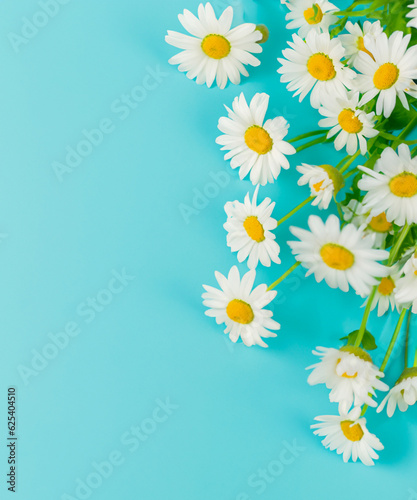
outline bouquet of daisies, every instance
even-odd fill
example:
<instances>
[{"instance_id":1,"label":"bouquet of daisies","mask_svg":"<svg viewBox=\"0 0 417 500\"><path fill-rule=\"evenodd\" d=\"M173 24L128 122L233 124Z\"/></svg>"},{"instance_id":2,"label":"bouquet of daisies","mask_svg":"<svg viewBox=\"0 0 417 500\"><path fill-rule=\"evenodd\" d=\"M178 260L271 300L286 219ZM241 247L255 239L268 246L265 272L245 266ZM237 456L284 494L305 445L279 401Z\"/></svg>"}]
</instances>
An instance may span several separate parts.
<instances>
[{"instance_id":1,"label":"bouquet of daisies","mask_svg":"<svg viewBox=\"0 0 417 500\"><path fill-rule=\"evenodd\" d=\"M225 326L225 332L233 343L241 339L246 346L267 346L265 339L275 337L280 325L267 307L276 296L276 287L300 265L319 282L324 281L331 287L347 292L351 289L365 299L363 319L358 329L347 336L343 347L316 347L317 362L310 367L309 384L326 384L331 402L338 403L338 415L316 417L314 433L323 437L323 445L342 454L345 462L350 459L372 465L383 445L367 428L364 414L371 406L392 416L397 407L403 412L417 401L417 353L408 353L406 341L405 367L392 389L382 380L392 352L404 325L407 337L411 315L417 313L417 142L408 138L417 125L417 3L408 6L397 0L356 0L343 12L327 0L289 0L285 3L287 28L293 31L292 38L278 59L278 75L300 102L306 98L318 113L318 128L286 141L289 125L283 117L265 120L269 102L268 94L258 92L249 101L241 92L218 122L219 136L216 141L225 152L225 158L242 179L248 177L255 187L253 194L225 204L227 244L240 262L247 262L249 271L241 277L235 265L226 276L216 271L217 287L204 285L203 303L207 308L206 314ZM247 67L261 64L257 56L268 37L267 28L247 22L232 28L233 10L230 6L217 19L211 4L199 5L197 17L186 9L178 18L188 34L169 31L165 41L182 50L169 60L199 84L224 88L228 81L239 85L242 75L248 76ZM261 187L276 180L282 169L290 168L288 157L307 148L332 143L337 151L346 150L346 155L338 165L296 164L300 186L308 186L309 197L279 221L271 217L275 204L270 198L261 199ZM296 262L273 283L254 286L257 266L280 265L280 249L274 230L309 203L323 210L324 216L309 215L304 228L289 227L294 239L288 242ZM366 327L369 316L374 309L378 317L395 310L399 317L381 367L375 365L369 352L376 347L375 340ZM338 216L324 214L332 205L336 207ZM379 405L376 401L377 391L387 393ZM344 201L335 201L338 193L344 193Z\"/></svg>"}]
</instances>

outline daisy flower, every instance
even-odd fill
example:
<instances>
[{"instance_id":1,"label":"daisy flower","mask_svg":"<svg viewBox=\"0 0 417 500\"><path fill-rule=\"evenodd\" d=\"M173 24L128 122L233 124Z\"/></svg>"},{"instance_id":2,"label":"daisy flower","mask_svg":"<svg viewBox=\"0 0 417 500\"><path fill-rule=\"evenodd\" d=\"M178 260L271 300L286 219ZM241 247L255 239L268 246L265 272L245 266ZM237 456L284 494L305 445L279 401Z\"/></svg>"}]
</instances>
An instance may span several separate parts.
<instances>
[{"instance_id":1,"label":"daisy flower","mask_svg":"<svg viewBox=\"0 0 417 500\"><path fill-rule=\"evenodd\" d=\"M312 89L310 101L313 107L317 109L323 104L329 95L344 97L345 87L351 89L355 75L354 71L344 66L340 59L344 56L344 49L340 41L336 38L330 39L329 33L318 33L311 31L307 36L305 41L297 35L293 35L293 42L288 42L290 48L284 49L282 53L285 59L277 59L281 65L277 72L281 74L281 82L288 83L287 87L288 91L295 91L294 96L299 95L300 103Z\"/></svg>"},{"instance_id":2,"label":"daisy flower","mask_svg":"<svg viewBox=\"0 0 417 500\"><path fill-rule=\"evenodd\" d=\"M369 21L365 21L363 25L363 30L358 23L353 24L350 20L344 25L349 34L338 35L345 49L345 55L348 59L350 65L354 63L360 51L362 51L368 54L373 58L373 55L365 48L364 40L365 35L368 39L375 39L384 32L379 20L372 23Z\"/></svg>"},{"instance_id":3,"label":"daisy flower","mask_svg":"<svg viewBox=\"0 0 417 500\"><path fill-rule=\"evenodd\" d=\"M408 307L411 303L413 313L417 314L417 250L407 261L402 271L403 276L398 280L395 292L395 299L401 304Z\"/></svg>"},{"instance_id":4,"label":"daisy flower","mask_svg":"<svg viewBox=\"0 0 417 500\"><path fill-rule=\"evenodd\" d=\"M263 265L269 267L272 261L278 264L281 262L279 258L280 247L275 240L275 235L270 231L277 227L277 221L271 217L275 204L271 202L271 198L266 198L257 206L258 185L251 201L248 192L243 203L236 201L226 203L225 210L228 217L227 221L223 226L227 232L227 245L231 248L232 252L238 252L237 256L239 263L248 258L248 268L255 269L259 261Z\"/></svg>"},{"instance_id":5,"label":"daisy flower","mask_svg":"<svg viewBox=\"0 0 417 500\"><path fill-rule=\"evenodd\" d=\"M249 270L241 279L237 266L232 266L227 278L218 272L214 273L220 286L220 290L210 286L202 285L207 292L202 295L204 305L209 308L205 313L207 316L214 317L217 324L226 324L225 332L234 343L240 337L246 346L259 345L263 347L269 347L261 338L276 337L275 333L269 330L280 330L280 324L273 320L271 311L263 308L275 298L277 291L267 290L267 285L261 284L252 290L256 275L256 270Z\"/></svg>"},{"instance_id":6,"label":"daisy flower","mask_svg":"<svg viewBox=\"0 0 417 500\"><path fill-rule=\"evenodd\" d=\"M349 155L354 155L358 149L358 141L362 156L367 153L367 143L366 139L374 137L380 133L374 128L375 122L375 113L366 113L359 108L359 92L352 92L341 98L329 98L319 109L319 113L326 118L321 119L318 123L320 127L330 127L331 129L328 134L327 139L337 135L334 145L337 152L346 146L346 150Z\"/></svg>"},{"instance_id":7,"label":"daisy flower","mask_svg":"<svg viewBox=\"0 0 417 500\"><path fill-rule=\"evenodd\" d=\"M310 31L314 31L318 33L327 32L329 31L329 27L337 21L338 17L333 14L339 10L335 5L334 5L326 0L291 0L286 4L290 11L286 16L285 20L290 21L287 25L287 29L298 29L298 35L304 39Z\"/></svg>"},{"instance_id":8,"label":"daisy flower","mask_svg":"<svg viewBox=\"0 0 417 500\"><path fill-rule=\"evenodd\" d=\"M393 234L394 231L393 224L387 220L385 212L383 212L375 216L372 216L359 201L353 199L345 206L341 205L345 221L353 224L364 231L364 234L372 234L375 240L374 245L376 247L383 247L388 234Z\"/></svg>"},{"instance_id":9,"label":"daisy flower","mask_svg":"<svg viewBox=\"0 0 417 500\"><path fill-rule=\"evenodd\" d=\"M344 185L344 181L343 177L337 169L330 165L323 165L319 166L304 164L296 167L297 171L302 174L298 182L300 186L308 184L311 192L311 196L315 197L312 203L313 207L317 205L321 209L327 209L333 196L336 196L338 192Z\"/></svg>"},{"instance_id":10,"label":"daisy flower","mask_svg":"<svg viewBox=\"0 0 417 500\"><path fill-rule=\"evenodd\" d=\"M388 221L403 227L406 222L410 224L417 223L417 158L411 158L409 146L402 144L398 148L398 155L390 146L384 149L373 170L363 166L358 166L364 173L358 184L359 189L367 192L363 200L364 207L374 216L384 212Z\"/></svg>"},{"instance_id":11,"label":"daisy flower","mask_svg":"<svg viewBox=\"0 0 417 500\"><path fill-rule=\"evenodd\" d=\"M322 444L332 451L336 450L337 454L343 455L343 461L347 463L351 457L354 463L358 459L365 465L370 466L374 465L374 460L378 459L379 457L375 450L383 450L384 448L382 444L378 438L367 430L366 423L366 419L360 416L361 408L357 407L347 413L343 413L337 416L320 416L315 418L319 423L311 425L311 429L316 429L313 434L323 437Z\"/></svg>"},{"instance_id":12,"label":"daisy flower","mask_svg":"<svg viewBox=\"0 0 417 500\"><path fill-rule=\"evenodd\" d=\"M376 114L381 116L382 112L386 118L390 116L396 104L397 95L405 108L410 109L405 93L416 96L416 86L412 80L417 77L417 67L415 62L417 58L417 46L408 48L411 35L404 35L401 31L396 31L388 38L384 32L375 39L365 37L365 46L372 55L361 50L353 65L361 74L357 76L355 81L356 87L363 95L360 105L367 103L378 95L376 106Z\"/></svg>"},{"instance_id":13,"label":"daisy flower","mask_svg":"<svg viewBox=\"0 0 417 500\"><path fill-rule=\"evenodd\" d=\"M313 369L308 378L309 385L326 384L327 388L331 390L329 397L330 401L339 403L339 411L348 411L352 405L359 406L367 404L376 408L377 404L372 398L375 394L375 390L386 391L389 389L387 385L379 379L385 376L372 362L370 355L361 348L347 345L339 349L318 347L313 353L321 358L320 362L309 367L306 369Z\"/></svg>"},{"instance_id":14,"label":"daisy flower","mask_svg":"<svg viewBox=\"0 0 417 500\"><path fill-rule=\"evenodd\" d=\"M310 215L308 223L310 231L292 226L289 231L301 241L292 241L288 242L296 259L308 270L306 277L313 273L318 283L324 279L331 288L339 288L346 293L349 289L349 285L362 297L369 295L371 288L378 283L375 277L382 277L386 275L386 268L376 261L387 259L389 255L387 251L372 248L374 242L372 236L366 235L352 224L347 224L341 230L338 216L330 215L325 223L317 215Z\"/></svg>"},{"instance_id":15,"label":"daisy flower","mask_svg":"<svg viewBox=\"0 0 417 500\"><path fill-rule=\"evenodd\" d=\"M387 415L392 418L397 406L401 412L405 412L408 408L416 403L417 399L417 367L412 367L410 368L406 368L398 380L395 385L381 403L377 410L378 413L384 410L387 403Z\"/></svg>"},{"instance_id":16,"label":"daisy flower","mask_svg":"<svg viewBox=\"0 0 417 500\"><path fill-rule=\"evenodd\" d=\"M210 3L204 4L200 4L198 8L198 17L194 16L191 12L185 9L178 17L181 24L192 36L169 30L165 38L166 42L183 50L169 59L169 63L174 65L178 64L179 71L186 72L186 76L190 79L196 78L198 84L206 83L209 88L215 80L217 84L221 89L225 87L228 80L235 84L240 84L241 74L248 77L248 73L244 65L258 66L261 62L252 54L262 52L262 48L257 42L262 39L262 34L256 28L255 24L248 23L242 24L232 29L233 10L231 6L227 7L218 20Z\"/></svg>"},{"instance_id":17,"label":"daisy flower","mask_svg":"<svg viewBox=\"0 0 417 500\"><path fill-rule=\"evenodd\" d=\"M278 117L264 121L270 97L264 93L255 94L248 106L243 93L233 100L232 110L225 106L229 117L220 117L218 127L223 134L216 139L217 143L224 146L220 149L228 151L224 156L225 160L231 160L230 164L233 169L239 168L239 176L242 180L250 171L250 180L254 185L259 184L264 185L268 182L273 182L278 176L282 168L289 169L289 163L285 155L295 154L295 147L282 139L287 135L289 126L286 120L282 117Z\"/></svg>"},{"instance_id":18,"label":"daisy flower","mask_svg":"<svg viewBox=\"0 0 417 500\"><path fill-rule=\"evenodd\" d=\"M412 9L408 14L407 12L406 17L412 19L407 23L407 27L410 27L417 28L417 1L414 1L414 3L409 5L408 8Z\"/></svg>"},{"instance_id":19,"label":"daisy flower","mask_svg":"<svg viewBox=\"0 0 417 500\"><path fill-rule=\"evenodd\" d=\"M401 272L398 265L393 265L388 271L387 276L382 278L377 288L376 293L373 299L371 307L371 311L375 309L378 306L377 312L378 318L384 314L391 308L392 312L395 307L399 313L400 307L396 300L394 292L401 274ZM369 297L363 305L363 307L368 303Z\"/></svg>"}]
</instances>

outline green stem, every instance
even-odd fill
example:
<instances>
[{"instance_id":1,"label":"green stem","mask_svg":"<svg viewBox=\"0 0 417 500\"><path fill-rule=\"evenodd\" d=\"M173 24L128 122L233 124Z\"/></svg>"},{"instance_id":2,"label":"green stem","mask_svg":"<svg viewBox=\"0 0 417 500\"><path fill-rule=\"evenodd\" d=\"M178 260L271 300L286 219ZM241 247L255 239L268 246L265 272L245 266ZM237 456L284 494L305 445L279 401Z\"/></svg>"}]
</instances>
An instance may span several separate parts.
<instances>
[{"instance_id":1,"label":"green stem","mask_svg":"<svg viewBox=\"0 0 417 500\"><path fill-rule=\"evenodd\" d=\"M337 167L335 167L338 171L339 169L344 163L349 157L350 159L350 155L348 155L342 159L336 166Z\"/></svg>"},{"instance_id":2,"label":"green stem","mask_svg":"<svg viewBox=\"0 0 417 500\"><path fill-rule=\"evenodd\" d=\"M345 181L347 179L352 175L356 173L357 173L358 169L356 166L355 168L354 168L346 174L344 176Z\"/></svg>"},{"instance_id":3,"label":"green stem","mask_svg":"<svg viewBox=\"0 0 417 500\"><path fill-rule=\"evenodd\" d=\"M316 130L314 131L302 134L293 138L289 140L287 141L291 143L301 140L317 135L327 133L327 130Z\"/></svg>"},{"instance_id":4,"label":"green stem","mask_svg":"<svg viewBox=\"0 0 417 500\"><path fill-rule=\"evenodd\" d=\"M384 372L396 342L404 319L407 312L407 309L403 309L401 313L400 317L389 345L386 354L380 368L380 372Z\"/></svg>"},{"instance_id":5,"label":"green stem","mask_svg":"<svg viewBox=\"0 0 417 500\"><path fill-rule=\"evenodd\" d=\"M302 263L299 262L297 262L287 270L283 275L270 285L267 289L267 291L271 290L277 286L279 284L290 274Z\"/></svg>"},{"instance_id":6,"label":"green stem","mask_svg":"<svg viewBox=\"0 0 417 500\"><path fill-rule=\"evenodd\" d=\"M414 129L417 124L417 114L408 124L402 131L398 136L396 142L395 140L391 147L395 150L400 143L401 143L403 138L407 137L408 134Z\"/></svg>"},{"instance_id":7,"label":"green stem","mask_svg":"<svg viewBox=\"0 0 417 500\"><path fill-rule=\"evenodd\" d=\"M311 196L305 200L296 207L285 216L280 219L277 223L277 227L287 220L299 210L312 201L314 198L315 197Z\"/></svg>"},{"instance_id":8,"label":"green stem","mask_svg":"<svg viewBox=\"0 0 417 500\"><path fill-rule=\"evenodd\" d=\"M356 2L345 10L339 11L337 13L338 16L350 15L352 17L361 17L373 12L387 3L386 0L381 1L367 2ZM353 10L358 4L372 4L368 8L357 11Z\"/></svg>"},{"instance_id":9,"label":"green stem","mask_svg":"<svg viewBox=\"0 0 417 500\"><path fill-rule=\"evenodd\" d=\"M338 212L340 220L343 222L344 218L344 215L340 205L341 204L336 201L336 205Z\"/></svg>"},{"instance_id":10,"label":"green stem","mask_svg":"<svg viewBox=\"0 0 417 500\"><path fill-rule=\"evenodd\" d=\"M373 301L374 298L377 290L377 286L375 286L372 290L370 295L369 296L364 313L360 327L356 339L354 346L359 347L363 339L363 338L366 328L367 323L371 309Z\"/></svg>"},{"instance_id":11,"label":"green stem","mask_svg":"<svg viewBox=\"0 0 417 500\"><path fill-rule=\"evenodd\" d=\"M413 367L417 367L417 350L416 348L414 360Z\"/></svg>"},{"instance_id":12,"label":"green stem","mask_svg":"<svg viewBox=\"0 0 417 500\"><path fill-rule=\"evenodd\" d=\"M361 153L361 152L359 149L354 155L350 157L350 158L342 168L339 169L340 173L342 173L346 171L350 166L358 157Z\"/></svg>"},{"instance_id":13,"label":"green stem","mask_svg":"<svg viewBox=\"0 0 417 500\"><path fill-rule=\"evenodd\" d=\"M395 135L379 131L379 135L382 137L388 140L395 141L397 141L399 136L395 136ZM400 141L408 145L413 145L417 144L417 140L405 141L407 140L404 140ZM380 146L385 146L383 145L382 145Z\"/></svg>"},{"instance_id":14,"label":"green stem","mask_svg":"<svg viewBox=\"0 0 417 500\"><path fill-rule=\"evenodd\" d=\"M312 141L302 145L297 148L296 147L296 152L298 153L305 149L306 149L313 146L317 144L323 143L326 139L326 137L320 137Z\"/></svg>"},{"instance_id":15,"label":"green stem","mask_svg":"<svg viewBox=\"0 0 417 500\"><path fill-rule=\"evenodd\" d=\"M406 335L405 346L404 361L404 365L406 369L408 366L408 354L409 340L409 336L411 317L411 307L408 311L407 323L406 328Z\"/></svg>"},{"instance_id":16,"label":"green stem","mask_svg":"<svg viewBox=\"0 0 417 500\"><path fill-rule=\"evenodd\" d=\"M409 231L411 226L406 223L405 224L399 235L399 236L394 246L392 247L387 265L389 268L393 264L397 256L399 250L407 235Z\"/></svg>"}]
</instances>

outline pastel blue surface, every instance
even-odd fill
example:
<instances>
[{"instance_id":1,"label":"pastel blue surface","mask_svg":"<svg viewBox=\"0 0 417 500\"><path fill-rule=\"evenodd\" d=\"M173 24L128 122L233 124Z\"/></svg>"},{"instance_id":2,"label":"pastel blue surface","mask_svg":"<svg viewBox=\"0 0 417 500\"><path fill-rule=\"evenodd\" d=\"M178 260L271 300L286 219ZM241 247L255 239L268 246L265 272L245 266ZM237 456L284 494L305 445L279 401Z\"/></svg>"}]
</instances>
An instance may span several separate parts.
<instances>
[{"instance_id":1,"label":"pastel blue surface","mask_svg":"<svg viewBox=\"0 0 417 500\"><path fill-rule=\"evenodd\" d=\"M307 386L305 367L314 362L311 352L316 345L335 346L341 336L359 327L361 299L317 284L299 270L280 287L273 313L283 328L268 350L232 344L213 320L205 316L200 296L202 283L215 285L214 269L226 273L237 261L225 244L223 204L254 191L249 181L239 181L215 143L218 118L242 90L249 100L256 91L271 94L269 117L282 114L291 124L290 137L316 127L318 116L307 101L299 104L278 80L276 59L291 34L285 29L284 10L278 0L234 0L235 22L249 21L268 24L272 34L260 57L262 62L239 87L229 85L223 90L198 86L166 62L177 50L163 42L166 29L180 30L177 14L186 8L196 12L198 0L172 0L161 3L121 0L112 2L63 0L45 19L40 1L3 1L0 8L1 95L0 256L3 348L0 354L0 497L33 500L95 499L250 500L353 498L417 499L416 408L390 419L369 410L369 425L386 446L375 468L343 463L341 457L325 450L309 428L315 416L337 412L337 406L329 404L326 388ZM278 218L309 195L306 189L297 187L297 162L336 163L341 157L330 146L301 152L275 184L260 190L277 201L274 216ZM6 397L8 386L15 386L18 394L18 493L7 492ZM282 248L282 265L258 270L257 283L273 281L294 262L286 245L289 235L287 224L276 233ZM378 362L391 336L396 316L369 323L382 349L374 355ZM78 146L84 148L85 158L69 158L74 168L58 177L53 167ZM388 381L393 382L401 370L402 354L398 350L390 367ZM294 216L293 224L306 225L307 210ZM121 102L134 91L134 110ZM227 6L226 0L214 2L218 14ZM210 194L205 203L193 198L203 191ZM184 219L184 204L198 212ZM95 145L78 145L89 134ZM27 26L34 16L40 28ZM106 133L90 135L99 125Z\"/></svg>"}]
</instances>

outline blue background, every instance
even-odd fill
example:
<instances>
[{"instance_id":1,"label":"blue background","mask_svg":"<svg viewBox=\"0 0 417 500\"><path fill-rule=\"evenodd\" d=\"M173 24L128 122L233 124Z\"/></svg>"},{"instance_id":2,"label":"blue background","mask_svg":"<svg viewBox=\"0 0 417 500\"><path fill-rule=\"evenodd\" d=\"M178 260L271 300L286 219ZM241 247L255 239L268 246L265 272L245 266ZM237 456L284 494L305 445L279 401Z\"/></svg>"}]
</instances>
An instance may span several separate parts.
<instances>
[{"instance_id":1,"label":"blue background","mask_svg":"<svg viewBox=\"0 0 417 500\"><path fill-rule=\"evenodd\" d=\"M324 449L309 427L316 415L336 413L337 407L329 403L326 388L307 386L305 367L314 362L311 351L316 345L339 346L338 339L359 326L362 300L304 278L300 268L282 286L272 309L283 328L267 349L232 344L213 320L204 316L201 301L202 283L215 285L214 269L226 273L236 260L226 245L224 203L254 192L249 180L240 181L215 143L217 121L241 90L249 100L256 91L271 94L269 117L283 115L290 123L290 138L317 127L318 115L306 101L299 104L278 80L276 59L291 34L285 29L285 10L277 0L234 0L235 24L244 21L268 24L272 34L260 57L262 64L238 87L229 84L225 90L198 86L166 62L177 51L163 41L167 29L182 31L176 15L186 7L196 13L198 2L173 0L160 3L120 0L111 2L70 0L25 42L13 47L12 40L35 15L42 25L41 5L34 0L4 1L0 7L0 58L2 65L0 104L1 127L0 228L1 304L0 326L4 344L0 354L0 497L30 500L59 500L74 497L78 481L98 482L93 464L108 461L113 451L120 451L118 466L83 498L101 499L243 500L348 498L413 499L416 490L416 407L391 419L369 410L369 425L386 446L375 468L343 463L341 457ZM336 163L341 157L330 146L313 148L291 158L291 171L283 171L275 184L261 189L261 198L268 195L277 202L274 214L277 219L308 196L308 189L297 187L296 163ZM18 388L18 493L13 496L6 488L6 396L9 385ZM53 162L64 162L68 147L75 148L83 138L83 130L94 130L104 120L111 120L111 130L74 169L58 179ZM258 271L257 283L273 281L294 262L286 245L289 235L287 223L277 231L283 264ZM396 315L377 320L374 314L369 324L381 348L373 357L379 363L396 321ZM69 321L77 323L80 332L63 349L50 348L51 336L63 331ZM138 85L147 87L135 109L122 111L119 100ZM152 430L134 451L122 440L137 424ZM186 222L180 207L193 206L196 190L212 194ZM160 399L176 406L161 424L150 420ZM104 292L116 271L132 277L118 293ZM392 383L401 371L402 353L395 351L388 378ZM107 304L93 314L87 300L98 296ZM46 349L50 357L34 370L33 358ZM294 217L293 223L306 226L307 208ZM220 173L225 180L222 187L213 188L211 175ZM284 449L295 441L300 450L289 459ZM226 0L214 2L218 15L227 5ZM149 77L150 69L159 73L158 81ZM266 468L269 480L259 479Z\"/></svg>"}]
</instances>

